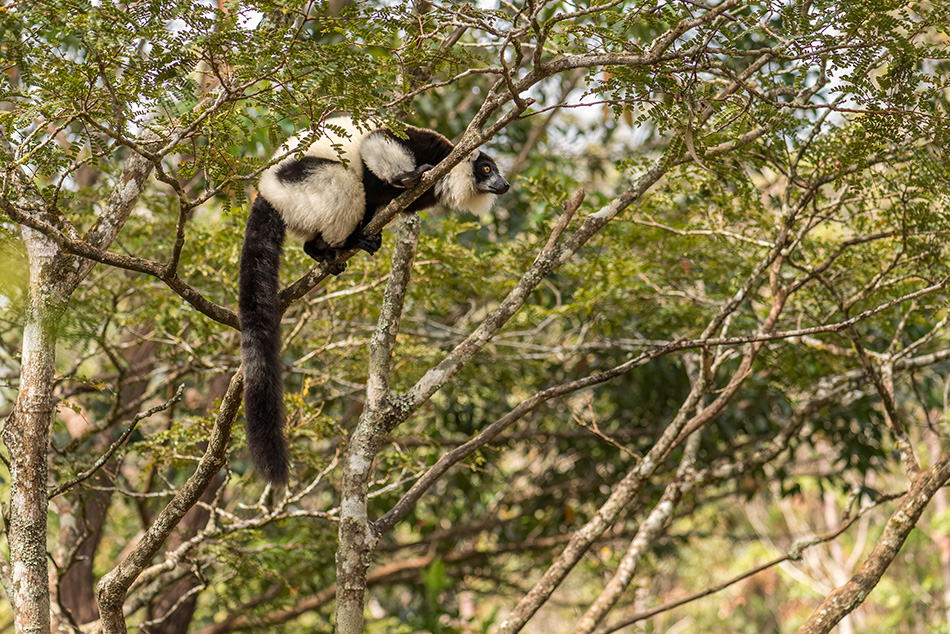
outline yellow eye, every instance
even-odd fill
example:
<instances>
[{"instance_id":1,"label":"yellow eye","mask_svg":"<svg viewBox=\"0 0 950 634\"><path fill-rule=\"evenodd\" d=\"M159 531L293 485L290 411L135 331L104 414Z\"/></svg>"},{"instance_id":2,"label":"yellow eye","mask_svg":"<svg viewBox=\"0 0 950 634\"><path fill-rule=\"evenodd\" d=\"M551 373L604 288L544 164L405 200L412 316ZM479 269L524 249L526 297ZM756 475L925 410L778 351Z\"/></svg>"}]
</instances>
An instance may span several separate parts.
<instances>
[{"instance_id":1,"label":"yellow eye","mask_svg":"<svg viewBox=\"0 0 950 634\"><path fill-rule=\"evenodd\" d=\"M488 174L492 171L491 170L490 166L485 166L483 168L483 172L486 174Z\"/></svg>"}]
</instances>

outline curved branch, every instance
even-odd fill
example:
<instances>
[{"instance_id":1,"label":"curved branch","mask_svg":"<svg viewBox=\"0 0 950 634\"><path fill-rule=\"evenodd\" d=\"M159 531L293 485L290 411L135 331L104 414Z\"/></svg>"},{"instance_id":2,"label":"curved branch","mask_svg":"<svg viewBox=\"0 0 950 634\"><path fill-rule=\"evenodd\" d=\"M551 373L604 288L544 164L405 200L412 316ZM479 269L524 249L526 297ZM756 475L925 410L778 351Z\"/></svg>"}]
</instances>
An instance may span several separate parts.
<instances>
[{"instance_id":1,"label":"curved branch","mask_svg":"<svg viewBox=\"0 0 950 634\"><path fill-rule=\"evenodd\" d=\"M127 428L102 456L100 456L90 468L49 491L47 499L52 499L66 492L74 486L90 477L109 460L114 453L121 447L136 428L139 422L160 411L166 410L182 398L185 384L181 384L174 395L166 401L146 411L136 414Z\"/></svg>"},{"instance_id":2,"label":"curved branch","mask_svg":"<svg viewBox=\"0 0 950 634\"><path fill-rule=\"evenodd\" d=\"M799 630L797 634L827 634L847 615L863 602L877 584L890 564L897 555L907 537L916 526L921 515L933 496L950 478L950 453L942 456L932 467L921 474L914 482L910 490L902 499L898 507L889 519L880 538L859 570L848 582L832 591L823 601Z\"/></svg>"},{"instance_id":3,"label":"curved branch","mask_svg":"<svg viewBox=\"0 0 950 634\"><path fill-rule=\"evenodd\" d=\"M154 556L185 514L192 508L215 476L226 463L228 444L243 394L243 374L240 370L232 378L217 415L208 446L195 471L155 519L149 529L126 557L98 582L96 590L101 618L100 627L103 634L125 634L126 628L123 612L123 606L129 587L151 562Z\"/></svg>"},{"instance_id":4,"label":"curved branch","mask_svg":"<svg viewBox=\"0 0 950 634\"><path fill-rule=\"evenodd\" d=\"M239 321L236 312L210 301L193 287L182 280L169 264L143 258L123 255L103 250L84 240L69 238L54 226L26 214L0 198L0 206L14 221L37 231L54 241L63 251L85 259L91 264L98 262L123 269L150 275L160 280L201 313L222 324L240 330Z\"/></svg>"}]
</instances>

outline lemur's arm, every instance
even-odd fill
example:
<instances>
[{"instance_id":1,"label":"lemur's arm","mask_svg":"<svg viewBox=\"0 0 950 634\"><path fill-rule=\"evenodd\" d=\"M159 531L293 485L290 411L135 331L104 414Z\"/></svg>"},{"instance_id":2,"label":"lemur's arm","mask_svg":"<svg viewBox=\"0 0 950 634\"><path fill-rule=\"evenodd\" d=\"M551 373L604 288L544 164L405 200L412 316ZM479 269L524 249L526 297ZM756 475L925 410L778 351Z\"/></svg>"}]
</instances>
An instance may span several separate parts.
<instances>
[{"instance_id":1,"label":"lemur's arm","mask_svg":"<svg viewBox=\"0 0 950 634\"><path fill-rule=\"evenodd\" d=\"M415 169L396 175L391 183L394 187L410 189L418 185L424 173L434 168L434 166L427 163L414 168Z\"/></svg>"}]
</instances>

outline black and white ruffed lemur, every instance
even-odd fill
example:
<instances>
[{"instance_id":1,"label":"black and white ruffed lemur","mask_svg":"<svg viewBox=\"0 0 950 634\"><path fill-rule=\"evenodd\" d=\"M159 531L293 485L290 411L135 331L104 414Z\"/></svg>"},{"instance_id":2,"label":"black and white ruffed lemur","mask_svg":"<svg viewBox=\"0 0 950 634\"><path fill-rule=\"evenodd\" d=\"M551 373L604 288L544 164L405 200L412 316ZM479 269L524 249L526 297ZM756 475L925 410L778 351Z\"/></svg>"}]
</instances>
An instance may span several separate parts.
<instances>
[{"instance_id":1,"label":"black and white ruffed lemur","mask_svg":"<svg viewBox=\"0 0 950 634\"><path fill-rule=\"evenodd\" d=\"M329 119L326 133L298 157L287 157L262 173L256 198L248 218L240 265L239 300L247 439L254 465L265 480L276 485L287 483L289 475L289 450L285 437L278 287L278 271L286 229L304 240L304 251L316 260L330 263L332 274L339 274L346 266L335 263L338 253L356 248L375 254L381 244L381 235L366 235L363 229L376 213L401 193L417 184L424 173L444 159L453 149L453 144L440 134L428 129L407 127L401 136L385 128L358 126L348 118ZM496 195L506 192L510 187L488 154L475 150L404 210L413 213L441 204L454 209L482 213L491 209Z\"/></svg>"}]
</instances>

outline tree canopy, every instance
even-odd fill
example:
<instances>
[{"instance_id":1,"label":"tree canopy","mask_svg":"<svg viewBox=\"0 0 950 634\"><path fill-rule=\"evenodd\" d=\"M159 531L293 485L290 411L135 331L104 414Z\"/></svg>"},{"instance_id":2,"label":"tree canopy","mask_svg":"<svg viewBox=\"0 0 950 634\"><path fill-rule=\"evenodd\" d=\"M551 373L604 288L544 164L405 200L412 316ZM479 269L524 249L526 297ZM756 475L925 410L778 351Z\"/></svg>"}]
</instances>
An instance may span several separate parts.
<instances>
[{"instance_id":1,"label":"tree canopy","mask_svg":"<svg viewBox=\"0 0 950 634\"><path fill-rule=\"evenodd\" d=\"M0 3L0 395L3 515L0 624L24 632L513 632L714 631L718 632L945 631L950 627L950 503L943 487L950 478L948 279L949 6L941 2L619 0L505 3L373 2L7 1ZM261 171L289 154L287 139L314 140L338 112L381 125L431 127L454 141L457 151L376 216L369 228L385 231L380 253L355 255L337 278L289 243L282 258L283 345L293 475L287 488L267 488L251 466L243 431L237 274L246 216ZM476 147L491 153L513 186L487 215L399 212Z\"/></svg>"}]
</instances>

